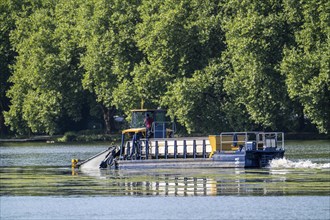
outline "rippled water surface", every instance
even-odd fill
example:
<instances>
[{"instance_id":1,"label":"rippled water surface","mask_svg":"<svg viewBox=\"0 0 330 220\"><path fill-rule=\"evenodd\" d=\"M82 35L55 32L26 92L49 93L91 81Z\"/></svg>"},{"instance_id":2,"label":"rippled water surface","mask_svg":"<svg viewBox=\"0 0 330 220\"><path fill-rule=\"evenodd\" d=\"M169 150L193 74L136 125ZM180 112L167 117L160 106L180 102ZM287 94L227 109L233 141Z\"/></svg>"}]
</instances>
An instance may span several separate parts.
<instances>
[{"instance_id":1,"label":"rippled water surface","mask_svg":"<svg viewBox=\"0 0 330 220\"><path fill-rule=\"evenodd\" d=\"M197 169L105 170L93 169L84 171L71 168L71 158L85 159L107 148L109 144L85 144L65 145L38 143L4 144L0 142L0 209L0 219L102 219L123 219L138 219L159 218L164 219L203 218L216 219L220 217L217 211L222 209L224 217L235 219L251 219L260 218L277 219L281 212L288 219L330 219L330 141L287 141L286 146L286 158L272 162L270 167L262 169ZM256 211L255 206L262 206ZM188 210L183 213L181 208ZM17 210L17 204L22 207Z\"/></svg>"}]
</instances>

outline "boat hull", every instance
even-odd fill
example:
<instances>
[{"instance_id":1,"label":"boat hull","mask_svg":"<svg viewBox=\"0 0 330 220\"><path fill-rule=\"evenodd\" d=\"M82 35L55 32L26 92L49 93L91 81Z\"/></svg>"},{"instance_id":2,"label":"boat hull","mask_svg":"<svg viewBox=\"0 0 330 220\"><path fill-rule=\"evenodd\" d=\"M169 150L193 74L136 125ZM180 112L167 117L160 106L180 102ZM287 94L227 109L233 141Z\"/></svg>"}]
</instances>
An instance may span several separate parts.
<instances>
[{"instance_id":1,"label":"boat hull","mask_svg":"<svg viewBox=\"0 0 330 220\"><path fill-rule=\"evenodd\" d=\"M219 152L213 155L213 160L221 162L229 162L233 163L238 162L243 162L245 168L260 168L268 166L270 161L274 159L280 159L284 157L284 155L285 151L283 150L261 151L263 150L251 150L253 151L240 152L238 151L234 153Z\"/></svg>"},{"instance_id":2,"label":"boat hull","mask_svg":"<svg viewBox=\"0 0 330 220\"><path fill-rule=\"evenodd\" d=\"M279 151L268 152L256 151L246 152L224 153L219 152L214 154L211 158L191 158L163 159L152 159L130 160L119 160L115 161L115 168L123 169L136 168L134 169L147 168L260 168L268 166L271 160L276 159L283 158L284 154L284 150L277 150Z\"/></svg>"},{"instance_id":3,"label":"boat hull","mask_svg":"<svg viewBox=\"0 0 330 220\"><path fill-rule=\"evenodd\" d=\"M259 168L266 167L271 160L283 158L284 154L284 150L280 150L269 152L262 151L234 152L235 153L218 152L213 155L212 158L173 158L167 159L163 158L155 159L143 159L125 160L121 160L115 159L113 163L109 163L109 156L114 149L108 149L95 156L83 162L79 165L80 169L102 168L125 169L141 169L164 168L184 168L182 169L191 168ZM107 166L101 165L106 161Z\"/></svg>"}]
</instances>

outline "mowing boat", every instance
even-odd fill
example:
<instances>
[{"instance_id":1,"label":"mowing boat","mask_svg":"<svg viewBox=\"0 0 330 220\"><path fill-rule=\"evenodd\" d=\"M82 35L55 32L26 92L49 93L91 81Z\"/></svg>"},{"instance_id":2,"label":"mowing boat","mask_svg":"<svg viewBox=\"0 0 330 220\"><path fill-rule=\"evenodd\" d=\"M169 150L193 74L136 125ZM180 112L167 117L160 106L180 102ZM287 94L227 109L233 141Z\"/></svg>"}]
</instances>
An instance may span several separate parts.
<instances>
[{"instance_id":1,"label":"mowing boat","mask_svg":"<svg viewBox=\"0 0 330 220\"><path fill-rule=\"evenodd\" d=\"M176 128L174 123L167 120L166 111L159 109L138 109L132 111L132 119L131 128L122 131L122 137L120 146L113 146L86 160L81 162L73 159L72 166L82 169L93 168L112 168L116 169L137 168L257 168L266 167L272 159L283 158L284 154L284 132L265 132L261 131L243 132L223 132L217 135L210 135L206 137L174 137Z\"/></svg>"}]
</instances>

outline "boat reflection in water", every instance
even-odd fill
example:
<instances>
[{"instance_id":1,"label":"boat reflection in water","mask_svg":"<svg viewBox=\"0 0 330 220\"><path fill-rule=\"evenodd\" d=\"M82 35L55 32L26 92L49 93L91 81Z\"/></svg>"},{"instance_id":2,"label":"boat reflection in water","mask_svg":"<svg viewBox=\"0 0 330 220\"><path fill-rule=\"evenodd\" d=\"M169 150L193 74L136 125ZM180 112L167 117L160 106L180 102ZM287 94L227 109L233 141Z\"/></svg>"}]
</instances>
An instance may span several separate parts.
<instances>
[{"instance_id":1,"label":"boat reflection in water","mask_svg":"<svg viewBox=\"0 0 330 220\"><path fill-rule=\"evenodd\" d=\"M185 196L210 196L217 195L216 182L212 179L204 177L184 176L182 173L178 174L173 172L169 173L165 171L156 173L152 171L148 172L144 171L118 170L111 170L107 169L105 170L100 169L98 170L84 170L78 171L79 173L75 172L75 175L83 175L92 176L98 179L103 180L103 184L106 185L111 193L123 195L162 195Z\"/></svg>"},{"instance_id":2,"label":"boat reflection in water","mask_svg":"<svg viewBox=\"0 0 330 220\"><path fill-rule=\"evenodd\" d=\"M269 169L259 170L249 170L237 168L233 169L212 170L198 169L173 170L173 169L157 171L153 170L111 170L107 169L91 170L77 170L78 175L93 177L102 185L107 189L107 192L113 195L123 195L130 196L134 195L145 196L153 195L168 196L208 196L231 195L287 195L286 188L286 174L282 174L272 173Z\"/></svg>"}]
</instances>

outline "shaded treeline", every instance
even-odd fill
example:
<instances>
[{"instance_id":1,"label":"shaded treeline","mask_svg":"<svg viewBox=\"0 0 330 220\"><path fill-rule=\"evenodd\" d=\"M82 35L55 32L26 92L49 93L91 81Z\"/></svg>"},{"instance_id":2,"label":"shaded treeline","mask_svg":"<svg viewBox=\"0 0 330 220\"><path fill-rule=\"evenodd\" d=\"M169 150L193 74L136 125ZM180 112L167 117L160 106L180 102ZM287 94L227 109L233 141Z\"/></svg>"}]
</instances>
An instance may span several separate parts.
<instances>
[{"instance_id":1,"label":"shaded treeline","mask_svg":"<svg viewBox=\"0 0 330 220\"><path fill-rule=\"evenodd\" d=\"M318 131L326 134L330 128L329 117L330 96L329 87L330 63L330 3L326 0L202 0L2 0L0 4L1 90L0 129L3 134L10 129L15 134L43 133L52 134L91 128L101 123L108 134L114 129L114 114L128 114L131 109L140 108L140 103L149 108L161 107L167 109L170 116L188 132L210 132L248 130Z\"/></svg>"}]
</instances>

